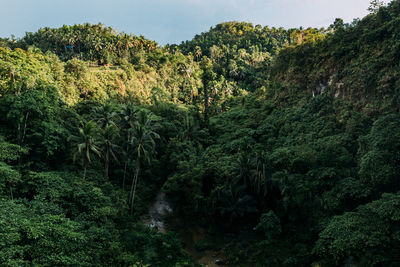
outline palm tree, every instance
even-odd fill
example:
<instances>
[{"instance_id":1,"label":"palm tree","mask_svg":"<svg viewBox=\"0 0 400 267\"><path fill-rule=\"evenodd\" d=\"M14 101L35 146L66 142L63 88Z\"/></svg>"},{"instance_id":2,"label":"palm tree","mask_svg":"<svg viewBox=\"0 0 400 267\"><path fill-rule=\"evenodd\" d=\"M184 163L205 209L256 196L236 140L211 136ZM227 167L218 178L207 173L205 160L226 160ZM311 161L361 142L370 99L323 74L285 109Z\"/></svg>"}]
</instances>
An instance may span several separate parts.
<instances>
[{"instance_id":1,"label":"palm tree","mask_svg":"<svg viewBox=\"0 0 400 267\"><path fill-rule=\"evenodd\" d=\"M196 144L200 144L200 126L193 116L186 114L183 125L183 130L180 132L179 136L182 141L188 140L188 141L196 143Z\"/></svg>"},{"instance_id":2,"label":"palm tree","mask_svg":"<svg viewBox=\"0 0 400 267\"><path fill-rule=\"evenodd\" d=\"M136 116L137 110L131 105L123 105L120 113L122 129L126 138L124 142L125 149L124 154L125 163L124 164L123 186L123 190L125 188L125 184L126 178L127 168L129 161L129 151L131 147L131 129L133 128L134 124L136 121Z\"/></svg>"},{"instance_id":3,"label":"palm tree","mask_svg":"<svg viewBox=\"0 0 400 267\"><path fill-rule=\"evenodd\" d=\"M106 103L101 106L95 108L95 118L100 128L104 130L107 126L112 126L110 125L116 126L116 122L118 113L117 114L115 106L111 103Z\"/></svg>"},{"instance_id":4,"label":"palm tree","mask_svg":"<svg viewBox=\"0 0 400 267\"><path fill-rule=\"evenodd\" d=\"M202 51L200 47L198 46L195 47L195 53L194 51L195 55L196 61L200 61L199 60L202 55Z\"/></svg>"},{"instance_id":5,"label":"palm tree","mask_svg":"<svg viewBox=\"0 0 400 267\"><path fill-rule=\"evenodd\" d=\"M102 105L94 109L95 117L96 121L99 126L101 130L101 144L103 148L103 152L102 156L104 160L104 178L108 180L109 174L108 176L109 171L110 157L111 155L116 161L117 157L115 155L115 150L117 147L115 140L119 134L119 128L117 127L118 113L116 110L116 106L113 103L107 102Z\"/></svg>"},{"instance_id":6,"label":"palm tree","mask_svg":"<svg viewBox=\"0 0 400 267\"><path fill-rule=\"evenodd\" d=\"M94 39L92 44L95 50L98 52L102 49L104 44L103 44L102 40L98 37Z\"/></svg>"},{"instance_id":7,"label":"palm tree","mask_svg":"<svg viewBox=\"0 0 400 267\"><path fill-rule=\"evenodd\" d=\"M244 151L240 151L237 157L237 177L239 178L239 182L240 181L247 185L250 181L249 182L251 175L252 177L251 163L251 159L249 155L249 152L246 148Z\"/></svg>"},{"instance_id":8,"label":"palm tree","mask_svg":"<svg viewBox=\"0 0 400 267\"><path fill-rule=\"evenodd\" d=\"M102 130L101 137L101 142L103 149L104 169L104 178L108 180L109 174L108 176L109 171L110 157L111 156L116 160L118 159L117 158L115 154L116 150L118 147L115 143L115 141L119 133L119 128L114 125L108 125Z\"/></svg>"},{"instance_id":9,"label":"palm tree","mask_svg":"<svg viewBox=\"0 0 400 267\"><path fill-rule=\"evenodd\" d=\"M85 181L87 167L91 162L91 158L93 154L100 156L100 150L96 143L97 143L96 137L98 130L97 125L92 121L90 121L85 124L82 124L79 130L79 134L76 136L70 136L69 140L73 142L76 149L73 158L75 162L78 157L82 158L81 159L84 170L83 178Z\"/></svg>"},{"instance_id":10,"label":"palm tree","mask_svg":"<svg viewBox=\"0 0 400 267\"><path fill-rule=\"evenodd\" d=\"M144 111L140 111L138 114L138 119L133 128L132 127L131 140L131 145L136 155L136 167L131 187L130 200L131 208L131 215L133 212L133 208L138 178L141 166L142 161L146 161L150 164L152 154L154 153L155 147L155 139L159 138L159 135L155 132L157 125L153 119L148 113Z\"/></svg>"},{"instance_id":11,"label":"palm tree","mask_svg":"<svg viewBox=\"0 0 400 267\"><path fill-rule=\"evenodd\" d=\"M379 9L385 5L385 2L381 0L374 0L370 1L370 6L368 7L368 11L370 11L372 13L377 13Z\"/></svg>"},{"instance_id":12,"label":"palm tree","mask_svg":"<svg viewBox=\"0 0 400 267\"><path fill-rule=\"evenodd\" d=\"M209 106L210 102L209 95L210 87L217 77L217 74L213 71L213 67L212 62L209 58L205 57L203 57L201 64L201 69L203 70L202 79L203 83L203 87L204 117L205 124L208 126L209 124Z\"/></svg>"},{"instance_id":13,"label":"palm tree","mask_svg":"<svg viewBox=\"0 0 400 267\"><path fill-rule=\"evenodd\" d=\"M265 154L262 154L256 153L256 169L254 172L254 177L252 182L253 184L253 189L256 193L256 194L260 195L264 197L267 195L268 191L269 184L272 182L270 181L271 175L271 164L269 160Z\"/></svg>"},{"instance_id":14,"label":"palm tree","mask_svg":"<svg viewBox=\"0 0 400 267\"><path fill-rule=\"evenodd\" d=\"M128 52L130 48L134 47L134 42L133 44L132 39L130 35L126 34L124 34L122 38L122 41L125 51L126 54Z\"/></svg>"},{"instance_id":15,"label":"palm tree","mask_svg":"<svg viewBox=\"0 0 400 267\"><path fill-rule=\"evenodd\" d=\"M247 194L245 185L241 185L237 184L231 184L226 188L219 193L218 200L218 208L222 216L229 216L230 222L232 222L238 218L242 218L246 215L258 212L257 211L255 199L251 195Z\"/></svg>"},{"instance_id":16,"label":"palm tree","mask_svg":"<svg viewBox=\"0 0 400 267\"><path fill-rule=\"evenodd\" d=\"M114 44L116 48L118 53L118 57L121 57L121 47L124 45L123 41L123 37L122 35L118 35L116 38L116 39Z\"/></svg>"}]
</instances>

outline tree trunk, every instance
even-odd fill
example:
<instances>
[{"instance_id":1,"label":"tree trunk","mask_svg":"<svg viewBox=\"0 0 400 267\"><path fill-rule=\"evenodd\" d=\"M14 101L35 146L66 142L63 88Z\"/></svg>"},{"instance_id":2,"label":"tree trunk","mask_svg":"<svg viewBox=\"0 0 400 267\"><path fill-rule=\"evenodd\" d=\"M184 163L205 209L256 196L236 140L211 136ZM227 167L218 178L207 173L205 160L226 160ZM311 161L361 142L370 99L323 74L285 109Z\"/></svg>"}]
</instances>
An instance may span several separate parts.
<instances>
[{"instance_id":1,"label":"tree trunk","mask_svg":"<svg viewBox=\"0 0 400 267\"><path fill-rule=\"evenodd\" d=\"M208 115L209 111L208 112L209 108L209 98L207 85L204 85L204 119L207 126L208 128L209 123L209 119Z\"/></svg>"},{"instance_id":2,"label":"tree trunk","mask_svg":"<svg viewBox=\"0 0 400 267\"><path fill-rule=\"evenodd\" d=\"M22 140L21 125L21 120L18 120L18 125L17 130L18 128L17 137L18 145L22 146ZM18 166L21 167L22 163L22 159L21 155L18 159Z\"/></svg>"},{"instance_id":3,"label":"tree trunk","mask_svg":"<svg viewBox=\"0 0 400 267\"><path fill-rule=\"evenodd\" d=\"M28 118L29 114L29 113L28 111L25 117L24 129L23 131L22 142L23 144L26 135L27 123Z\"/></svg>"},{"instance_id":4,"label":"tree trunk","mask_svg":"<svg viewBox=\"0 0 400 267\"><path fill-rule=\"evenodd\" d=\"M107 160L105 160L104 174L104 178L107 179L109 178L108 174L109 166L109 161Z\"/></svg>"},{"instance_id":5,"label":"tree trunk","mask_svg":"<svg viewBox=\"0 0 400 267\"><path fill-rule=\"evenodd\" d=\"M131 216L133 213L134 201L136 190L138 178L140 168L140 164L138 163L136 168L134 178L132 183L131 192L131 205L130 210Z\"/></svg>"},{"instance_id":6,"label":"tree trunk","mask_svg":"<svg viewBox=\"0 0 400 267\"><path fill-rule=\"evenodd\" d=\"M105 157L104 172L104 178L107 179L109 178L108 171L109 173L109 151L107 150Z\"/></svg>"},{"instance_id":7,"label":"tree trunk","mask_svg":"<svg viewBox=\"0 0 400 267\"><path fill-rule=\"evenodd\" d=\"M124 169L123 182L123 191L125 187L126 173L127 169L128 161L125 161Z\"/></svg>"},{"instance_id":8,"label":"tree trunk","mask_svg":"<svg viewBox=\"0 0 400 267\"><path fill-rule=\"evenodd\" d=\"M87 168L87 164L85 162L84 165L84 170L83 179L85 182Z\"/></svg>"},{"instance_id":9,"label":"tree trunk","mask_svg":"<svg viewBox=\"0 0 400 267\"><path fill-rule=\"evenodd\" d=\"M129 155L128 157L129 149L130 134L128 130L127 135L127 140L126 155L127 159L126 159L124 167L123 184L123 189L125 188L125 184L126 176L128 161Z\"/></svg>"},{"instance_id":10,"label":"tree trunk","mask_svg":"<svg viewBox=\"0 0 400 267\"><path fill-rule=\"evenodd\" d=\"M17 136L18 141L18 145L21 145L22 144L21 140L22 141L21 124L21 120L18 121L17 133L18 137Z\"/></svg>"}]
</instances>

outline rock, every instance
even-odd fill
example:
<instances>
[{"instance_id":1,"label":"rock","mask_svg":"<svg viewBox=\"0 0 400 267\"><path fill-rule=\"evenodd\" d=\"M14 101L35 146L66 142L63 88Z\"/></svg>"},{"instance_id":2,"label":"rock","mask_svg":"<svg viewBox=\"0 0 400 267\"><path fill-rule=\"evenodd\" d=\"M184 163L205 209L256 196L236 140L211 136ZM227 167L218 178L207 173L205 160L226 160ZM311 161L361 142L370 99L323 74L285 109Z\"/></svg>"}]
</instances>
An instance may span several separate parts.
<instances>
[{"instance_id":1,"label":"rock","mask_svg":"<svg viewBox=\"0 0 400 267\"><path fill-rule=\"evenodd\" d=\"M165 225L165 221L166 217L173 213L173 210L170 204L166 198L166 197L165 193L159 193L156 198L153 204L149 209L149 212L147 216L145 216L146 220L142 220L144 224L153 229L155 229L159 231L159 232L166 233L167 231Z\"/></svg>"}]
</instances>

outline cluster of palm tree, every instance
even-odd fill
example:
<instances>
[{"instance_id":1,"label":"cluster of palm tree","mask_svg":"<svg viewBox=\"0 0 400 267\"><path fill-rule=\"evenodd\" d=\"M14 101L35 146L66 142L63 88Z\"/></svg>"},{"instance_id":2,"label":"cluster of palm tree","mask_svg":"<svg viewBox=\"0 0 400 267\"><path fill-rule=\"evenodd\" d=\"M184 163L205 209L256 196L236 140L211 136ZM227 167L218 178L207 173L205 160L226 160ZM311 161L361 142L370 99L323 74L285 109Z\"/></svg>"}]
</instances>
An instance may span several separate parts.
<instances>
[{"instance_id":1,"label":"cluster of palm tree","mask_svg":"<svg viewBox=\"0 0 400 267\"><path fill-rule=\"evenodd\" d=\"M236 175L229 184L226 185L216 192L216 202L214 203L221 215L227 217L231 222L240 218L243 218L248 215L255 214L259 208L257 204L267 197L267 193L271 193L273 185L271 177L271 163L266 153L261 153L257 152L253 153L249 151L255 149L249 145L240 150L237 156Z\"/></svg>"},{"instance_id":2,"label":"cluster of palm tree","mask_svg":"<svg viewBox=\"0 0 400 267\"><path fill-rule=\"evenodd\" d=\"M118 33L113 29L102 24L94 24L84 23L86 24L69 26L65 25L60 28L42 28L36 33L27 33L25 37L20 40L17 45L23 47L33 45L44 51L53 51L62 58L66 60L77 56L82 59L103 62L105 55L112 55L112 58L123 57L130 57L131 50L142 50L151 51L158 47L157 43L153 41L147 40L142 36L136 36L123 33Z\"/></svg>"},{"instance_id":3,"label":"cluster of palm tree","mask_svg":"<svg viewBox=\"0 0 400 267\"><path fill-rule=\"evenodd\" d=\"M129 197L129 201L131 213L133 213L135 195L141 166L145 163L150 164L155 151L156 143L154 141L160 137L156 132L159 126L154 115L147 110L143 109L139 110L131 105L115 105L110 103L106 103L94 109L94 119L87 122L82 122L78 130L78 134L70 136L70 140L73 145L74 149L73 159L80 162L83 168L83 179L85 179L88 166L92 163L93 157L97 157L103 161L104 167L104 179L109 179L109 171L110 163L113 158L115 162L124 161L123 182L123 188L125 188L126 179L128 175L128 166L134 169Z\"/></svg>"}]
</instances>

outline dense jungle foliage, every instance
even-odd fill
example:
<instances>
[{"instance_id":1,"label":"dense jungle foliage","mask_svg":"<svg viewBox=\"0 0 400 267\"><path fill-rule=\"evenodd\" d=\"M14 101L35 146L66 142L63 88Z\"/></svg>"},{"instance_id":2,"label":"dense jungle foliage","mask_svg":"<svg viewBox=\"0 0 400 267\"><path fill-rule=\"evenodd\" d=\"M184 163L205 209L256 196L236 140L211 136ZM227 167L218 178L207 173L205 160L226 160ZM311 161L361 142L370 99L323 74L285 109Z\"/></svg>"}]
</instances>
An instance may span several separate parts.
<instances>
[{"instance_id":1,"label":"dense jungle foliage","mask_svg":"<svg viewBox=\"0 0 400 267\"><path fill-rule=\"evenodd\" d=\"M0 266L201 266L191 256L185 244L173 228L166 234L145 226L141 219L159 192L164 192L172 203L181 228L202 227L206 233L196 245L198 251L210 250L221 253L225 266L399 266L400 226L400 0L395 0L386 6L372 8L369 15L348 25L338 18L328 29L279 29L239 22L222 23L180 45L161 46L144 38L117 32L101 24L65 26L58 29L43 28L20 39L0 39Z\"/></svg>"}]
</instances>

